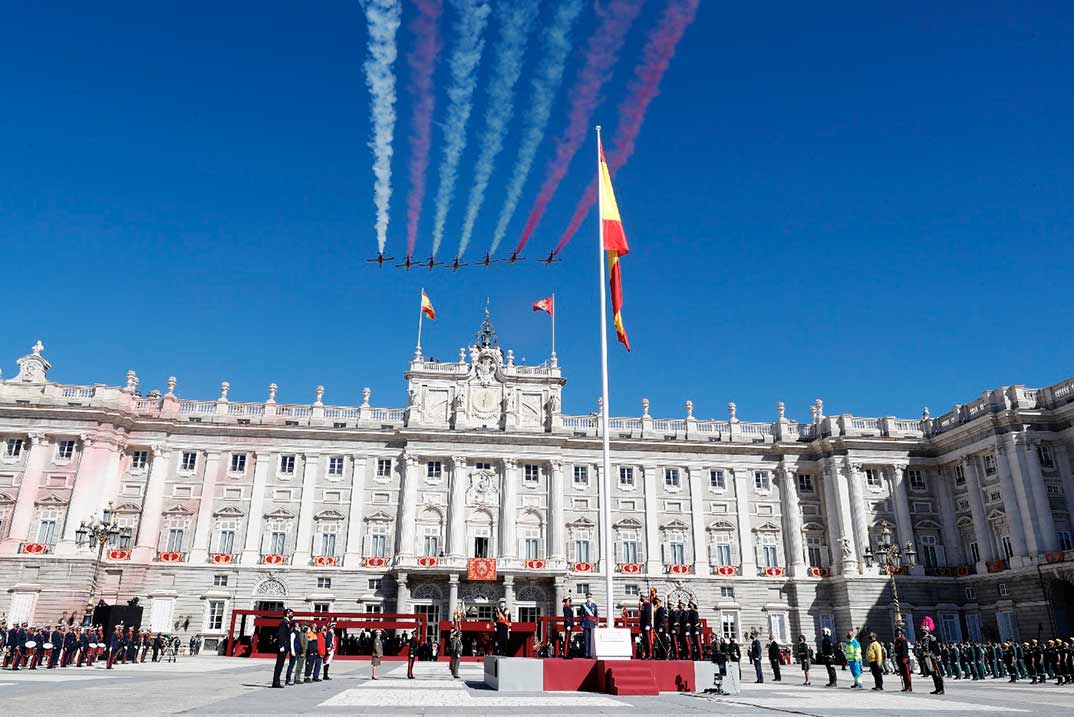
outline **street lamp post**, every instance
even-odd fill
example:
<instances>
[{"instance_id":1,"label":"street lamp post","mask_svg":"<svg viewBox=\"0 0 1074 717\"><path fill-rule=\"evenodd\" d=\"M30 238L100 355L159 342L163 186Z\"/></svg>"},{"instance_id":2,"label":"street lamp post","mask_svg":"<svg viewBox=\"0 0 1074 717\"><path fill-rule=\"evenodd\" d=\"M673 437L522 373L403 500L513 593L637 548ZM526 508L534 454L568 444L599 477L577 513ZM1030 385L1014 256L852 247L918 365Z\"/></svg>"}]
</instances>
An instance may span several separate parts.
<instances>
[{"instance_id":1,"label":"street lamp post","mask_svg":"<svg viewBox=\"0 0 1074 717\"><path fill-rule=\"evenodd\" d=\"M896 627L898 631L904 631L904 621L900 606L895 576L904 564L908 567L915 565L916 553L911 542L907 541L904 547L892 542L890 529L885 526L882 531L879 543L875 552L867 547L863 556L867 566L871 567L874 560L887 572L890 581L895 612Z\"/></svg>"},{"instance_id":2,"label":"street lamp post","mask_svg":"<svg viewBox=\"0 0 1074 717\"><path fill-rule=\"evenodd\" d=\"M92 548L96 544L97 549L89 594L82 623L89 626L92 622L92 617L97 591L99 572L105 547L110 542L119 539L119 547L128 548L133 533L129 527L118 527L112 505L110 501L103 511L101 519L91 518L89 522L82 521L79 528L76 532L76 546Z\"/></svg>"}]
</instances>

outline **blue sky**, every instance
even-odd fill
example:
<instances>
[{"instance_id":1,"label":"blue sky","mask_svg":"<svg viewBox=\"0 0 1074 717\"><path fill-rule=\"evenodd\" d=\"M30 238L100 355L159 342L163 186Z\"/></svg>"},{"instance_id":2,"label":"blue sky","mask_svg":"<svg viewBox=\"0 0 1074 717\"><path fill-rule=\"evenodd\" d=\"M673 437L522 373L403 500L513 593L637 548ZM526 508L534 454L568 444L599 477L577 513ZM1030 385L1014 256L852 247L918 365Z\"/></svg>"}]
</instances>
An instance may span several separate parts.
<instances>
[{"instance_id":1,"label":"blue sky","mask_svg":"<svg viewBox=\"0 0 1074 717\"><path fill-rule=\"evenodd\" d=\"M927 403L936 415L1003 383L1046 385L1074 374L1070 273L1074 219L1073 11L1067 3L781 4L737 8L708 0L688 30L643 127L635 156L616 177L616 190L633 251L623 264L630 355L612 342L612 413L635 416L644 395L657 416L677 416L690 398L699 417L723 417L731 399L745 420L770 420L780 399L791 417L807 419L809 402L821 396L829 413L916 416ZM501 341L532 364L548 356L548 317L530 312L530 302L555 291L560 304L558 348L568 381L564 410L589 412L600 390L593 216L552 267L527 264L450 272L378 270L363 261L375 253L368 93L362 71L367 35L359 3L114 3L86 9L84 3L21 3L7 7L0 31L0 234L5 284L0 359L6 378L36 338L44 341L58 381L119 383L132 367L148 390L177 375L180 395L210 399L228 379L233 400L261 400L274 380L282 401L311 402L316 384L326 385L326 403L356 404L367 385L377 406L404 404L402 372L414 347L419 289L425 286L441 317L424 331L425 353L447 360L473 338L488 296ZM405 252L409 102L405 57L413 8L404 3L389 254ZM525 253L544 256L558 238L593 171L590 143L581 151ZM594 119L614 128L615 108L664 0L647 0ZM492 63L486 53L442 255L457 247ZM519 104L468 254L484 253L509 175L533 55ZM417 255L428 255L447 75L443 60L437 69L438 106ZM563 91L502 253L516 242L566 114ZM564 85L572 84L594 13L587 7L579 19Z\"/></svg>"}]
</instances>

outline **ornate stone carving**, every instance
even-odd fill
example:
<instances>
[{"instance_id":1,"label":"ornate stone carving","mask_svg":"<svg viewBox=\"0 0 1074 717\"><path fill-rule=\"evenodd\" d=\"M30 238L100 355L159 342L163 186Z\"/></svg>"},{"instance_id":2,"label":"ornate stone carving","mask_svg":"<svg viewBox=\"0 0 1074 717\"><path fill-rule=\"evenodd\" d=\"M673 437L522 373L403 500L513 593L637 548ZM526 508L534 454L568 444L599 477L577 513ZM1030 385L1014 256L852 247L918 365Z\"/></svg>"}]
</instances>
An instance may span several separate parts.
<instances>
[{"instance_id":1,"label":"ornate stone carving","mask_svg":"<svg viewBox=\"0 0 1074 717\"><path fill-rule=\"evenodd\" d=\"M419 600L431 600L438 601L442 600L442 592L439 586L432 583L422 583L415 587L412 592L412 599Z\"/></svg>"},{"instance_id":2,"label":"ornate stone carving","mask_svg":"<svg viewBox=\"0 0 1074 717\"><path fill-rule=\"evenodd\" d=\"M470 481L469 499L472 504L492 506L498 504L498 481L495 473L489 470L482 470L471 474Z\"/></svg>"},{"instance_id":3,"label":"ornate stone carving","mask_svg":"<svg viewBox=\"0 0 1074 717\"><path fill-rule=\"evenodd\" d=\"M26 383L45 383L47 379L47 374L52 365L41 354L45 346L38 340L32 348L32 353L17 360L19 371L14 381Z\"/></svg>"},{"instance_id":4,"label":"ornate stone carving","mask_svg":"<svg viewBox=\"0 0 1074 717\"><path fill-rule=\"evenodd\" d=\"M254 594L258 596L279 597L287 596L287 592L285 584L280 580L274 577L269 577L261 582L257 587Z\"/></svg>"},{"instance_id":5,"label":"ornate stone carving","mask_svg":"<svg viewBox=\"0 0 1074 717\"><path fill-rule=\"evenodd\" d=\"M278 388L277 384L271 383L268 388L268 398L266 402L268 404L275 404L276 402L275 398L277 394Z\"/></svg>"},{"instance_id":6,"label":"ornate stone carving","mask_svg":"<svg viewBox=\"0 0 1074 717\"><path fill-rule=\"evenodd\" d=\"M367 408L370 406L371 390L369 387L364 387L362 391L362 401L361 408Z\"/></svg>"},{"instance_id":7,"label":"ornate stone carving","mask_svg":"<svg viewBox=\"0 0 1074 717\"><path fill-rule=\"evenodd\" d=\"M227 380L221 383L221 392L217 402L228 402L228 395L230 388L230 384Z\"/></svg>"},{"instance_id":8,"label":"ornate stone carving","mask_svg":"<svg viewBox=\"0 0 1074 717\"><path fill-rule=\"evenodd\" d=\"M323 406L323 398L325 391L324 385L318 385L315 390L315 399L314 406Z\"/></svg>"},{"instance_id":9,"label":"ornate stone carving","mask_svg":"<svg viewBox=\"0 0 1074 717\"><path fill-rule=\"evenodd\" d=\"M174 397L175 395L174 391L177 384L177 380L175 376L170 376L167 380L167 389L166 397Z\"/></svg>"}]
</instances>

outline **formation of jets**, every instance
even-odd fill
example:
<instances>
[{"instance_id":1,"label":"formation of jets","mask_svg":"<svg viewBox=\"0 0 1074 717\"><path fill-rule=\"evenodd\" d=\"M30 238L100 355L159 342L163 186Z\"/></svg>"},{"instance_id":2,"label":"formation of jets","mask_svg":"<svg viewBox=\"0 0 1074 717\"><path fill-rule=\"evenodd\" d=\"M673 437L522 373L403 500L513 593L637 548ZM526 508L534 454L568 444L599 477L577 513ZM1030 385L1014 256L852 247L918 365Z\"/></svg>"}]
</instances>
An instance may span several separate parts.
<instances>
[{"instance_id":1,"label":"formation of jets","mask_svg":"<svg viewBox=\"0 0 1074 717\"><path fill-rule=\"evenodd\" d=\"M408 255L401 263L394 264L394 266L408 271L412 268L426 268L431 270L437 267L449 268L454 272L471 264L462 261L458 256L450 263L444 263L436 262L434 256L430 256L427 260L417 260ZM504 262L510 264L527 260L515 252L509 257L493 260L488 252L483 259L471 265L476 266L488 267L492 264ZM386 257L382 252L375 257L367 260L367 262L377 264L378 268L382 268L387 261L390 265L396 257ZM537 260L540 263L547 265L560 262L553 250L546 258Z\"/></svg>"}]
</instances>

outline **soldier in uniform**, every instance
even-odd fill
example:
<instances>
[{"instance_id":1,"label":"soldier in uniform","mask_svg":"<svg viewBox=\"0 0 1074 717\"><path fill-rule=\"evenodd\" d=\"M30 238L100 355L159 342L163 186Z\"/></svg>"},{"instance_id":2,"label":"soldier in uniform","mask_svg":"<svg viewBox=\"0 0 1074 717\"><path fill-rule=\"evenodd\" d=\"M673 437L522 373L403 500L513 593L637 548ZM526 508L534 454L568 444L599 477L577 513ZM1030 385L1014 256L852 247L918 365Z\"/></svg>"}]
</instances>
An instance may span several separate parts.
<instances>
[{"instance_id":1,"label":"soldier in uniform","mask_svg":"<svg viewBox=\"0 0 1074 717\"><path fill-rule=\"evenodd\" d=\"M705 657L702 645L702 627L697 604L691 600L688 607L687 620L692 639L691 648L691 659L695 660L701 660Z\"/></svg>"},{"instance_id":2,"label":"soldier in uniform","mask_svg":"<svg viewBox=\"0 0 1074 717\"><path fill-rule=\"evenodd\" d=\"M272 688L283 688L283 684L281 684L281 677L284 665L290 655L290 651L292 627L291 623L293 614L292 610L285 610L284 614L277 629L276 636L277 654L273 675Z\"/></svg>"},{"instance_id":3,"label":"soldier in uniform","mask_svg":"<svg viewBox=\"0 0 1074 717\"><path fill-rule=\"evenodd\" d=\"M55 668L60 661L63 649L65 627L62 622L56 625L51 632L49 641L52 646L49 657L48 664L49 669Z\"/></svg>"},{"instance_id":4,"label":"soldier in uniform","mask_svg":"<svg viewBox=\"0 0 1074 717\"><path fill-rule=\"evenodd\" d=\"M450 634L448 647L450 658L450 670L453 678L458 679L459 675L459 664L463 650L461 622L462 618L462 613L461 609L457 607L452 617L452 625ZM565 605L569 603L569 597L564 600Z\"/></svg>"},{"instance_id":5,"label":"soldier in uniform","mask_svg":"<svg viewBox=\"0 0 1074 717\"><path fill-rule=\"evenodd\" d=\"M680 612L677 606L669 603L668 627L669 639L669 646L668 659L678 659L680 652L679 636L680 624Z\"/></svg>"},{"instance_id":6,"label":"soldier in uniform","mask_svg":"<svg viewBox=\"0 0 1074 717\"><path fill-rule=\"evenodd\" d=\"M639 611L639 627L640 631L642 655L643 659L652 659L653 655L653 610L651 602L648 595L644 595L640 598Z\"/></svg>"},{"instance_id":7,"label":"soldier in uniform","mask_svg":"<svg viewBox=\"0 0 1074 717\"><path fill-rule=\"evenodd\" d=\"M572 659L572 637L575 615L575 611L570 597L568 596L563 599L562 615L563 613L565 636L563 642L560 656L568 659Z\"/></svg>"},{"instance_id":8,"label":"soldier in uniform","mask_svg":"<svg viewBox=\"0 0 1074 717\"><path fill-rule=\"evenodd\" d=\"M333 621L328 624L324 631L325 649L325 654L323 668L323 680L330 680L329 674L329 670L338 646L338 637L335 633L335 629L336 623Z\"/></svg>"},{"instance_id":9,"label":"soldier in uniform","mask_svg":"<svg viewBox=\"0 0 1074 717\"><path fill-rule=\"evenodd\" d=\"M599 610L591 595L586 594L586 602L582 606L582 625L585 638L585 657L588 659L594 657L594 631L599 623Z\"/></svg>"},{"instance_id":10,"label":"soldier in uniform","mask_svg":"<svg viewBox=\"0 0 1074 717\"><path fill-rule=\"evenodd\" d=\"M30 670L36 670L38 665L45 661L45 644L48 640L49 633L43 625L31 631L32 636L35 643L30 661Z\"/></svg>"},{"instance_id":11,"label":"soldier in uniform","mask_svg":"<svg viewBox=\"0 0 1074 717\"><path fill-rule=\"evenodd\" d=\"M15 648L12 663L12 670L15 671L19 670L24 659L25 652L24 643L28 640L27 623L21 623L15 632L15 636L13 642Z\"/></svg>"},{"instance_id":12,"label":"soldier in uniform","mask_svg":"<svg viewBox=\"0 0 1074 717\"><path fill-rule=\"evenodd\" d=\"M940 652L939 642L926 625L923 623L921 627L922 636L920 641L920 645L922 650L922 658L934 682L934 689L931 694L941 695L944 694L944 680L939 668L938 660Z\"/></svg>"},{"instance_id":13,"label":"soldier in uniform","mask_svg":"<svg viewBox=\"0 0 1074 717\"><path fill-rule=\"evenodd\" d=\"M836 647L831 635L831 629L824 626L821 644L821 658L826 669L828 677L828 683L824 686L829 687L837 687L837 674L835 668L836 657L835 653ZM907 654L907 665L909 665L909 659Z\"/></svg>"},{"instance_id":14,"label":"soldier in uniform","mask_svg":"<svg viewBox=\"0 0 1074 717\"><path fill-rule=\"evenodd\" d=\"M95 631L88 628L84 630L80 627L76 628L77 636L78 665L82 664L83 658L88 666L92 666L101 653L101 645L103 642L102 634L100 630ZM92 647L92 645L97 645L97 647Z\"/></svg>"},{"instance_id":15,"label":"soldier in uniform","mask_svg":"<svg viewBox=\"0 0 1074 717\"><path fill-rule=\"evenodd\" d=\"M507 607L505 598L501 598L497 606L495 613L495 654L501 656L506 656L508 647L507 646L510 628L510 614Z\"/></svg>"},{"instance_id":16,"label":"soldier in uniform","mask_svg":"<svg viewBox=\"0 0 1074 717\"><path fill-rule=\"evenodd\" d=\"M408 650L407 655L407 679L414 679L413 668L416 660L419 647L419 642L416 631L413 631L406 642ZM497 620L497 654L501 654L499 644L499 636L498 632L499 624Z\"/></svg>"},{"instance_id":17,"label":"soldier in uniform","mask_svg":"<svg viewBox=\"0 0 1074 717\"><path fill-rule=\"evenodd\" d=\"M654 596L652 600L655 611L654 616L654 629L657 645L662 652L665 659L669 659L670 653L667 634L667 626L668 618L667 611L659 597Z\"/></svg>"},{"instance_id":18,"label":"soldier in uniform","mask_svg":"<svg viewBox=\"0 0 1074 717\"><path fill-rule=\"evenodd\" d=\"M10 659L10 652L11 642L13 638L13 627L6 631L0 630L0 651L3 655L2 667L7 669Z\"/></svg>"},{"instance_id":19,"label":"soldier in uniform","mask_svg":"<svg viewBox=\"0 0 1074 717\"><path fill-rule=\"evenodd\" d=\"M117 659L124 652L124 638L122 630L122 626L117 625L114 629L113 633L108 643L106 663L106 669L110 670Z\"/></svg>"}]
</instances>

